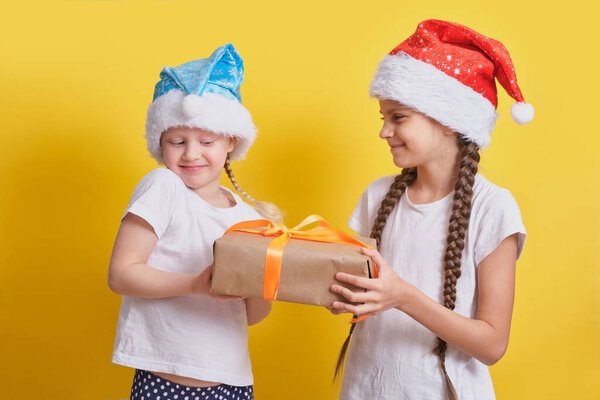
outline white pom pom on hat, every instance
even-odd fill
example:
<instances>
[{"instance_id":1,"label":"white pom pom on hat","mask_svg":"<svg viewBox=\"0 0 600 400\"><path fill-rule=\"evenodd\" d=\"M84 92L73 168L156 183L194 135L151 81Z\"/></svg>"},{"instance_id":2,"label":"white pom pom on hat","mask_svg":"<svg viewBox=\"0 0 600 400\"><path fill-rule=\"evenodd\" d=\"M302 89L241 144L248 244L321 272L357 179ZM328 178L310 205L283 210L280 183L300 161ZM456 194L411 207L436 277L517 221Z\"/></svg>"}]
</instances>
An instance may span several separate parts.
<instances>
[{"instance_id":1,"label":"white pom pom on hat","mask_svg":"<svg viewBox=\"0 0 600 400\"><path fill-rule=\"evenodd\" d=\"M534 116L534 109L532 105L528 103L522 102L515 102L511 107L511 117L516 123L520 125L524 125L532 121Z\"/></svg>"},{"instance_id":2,"label":"white pom pom on hat","mask_svg":"<svg viewBox=\"0 0 600 400\"><path fill-rule=\"evenodd\" d=\"M201 115L204 108L206 102L203 98L193 94L188 94L183 98L181 103L182 109L184 116L190 119L195 118Z\"/></svg>"}]
</instances>

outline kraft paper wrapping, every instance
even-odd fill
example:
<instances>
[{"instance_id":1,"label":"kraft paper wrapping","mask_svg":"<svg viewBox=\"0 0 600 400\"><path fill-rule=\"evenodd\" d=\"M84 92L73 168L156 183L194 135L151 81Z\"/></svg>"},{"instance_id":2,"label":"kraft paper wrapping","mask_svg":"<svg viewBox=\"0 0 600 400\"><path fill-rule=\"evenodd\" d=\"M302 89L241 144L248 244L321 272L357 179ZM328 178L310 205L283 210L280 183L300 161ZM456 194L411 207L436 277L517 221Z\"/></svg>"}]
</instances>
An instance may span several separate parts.
<instances>
[{"instance_id":1,"label":"kraft paper wrapping","mask_svg":"<svg viewBox=\"0 0 600 400\"><path fill-rule=\"evenodd\" d=\"M302 240L292 238L285 246L283 253L280 282L276 300L329 307L334 300L346 301L341 295L331 292L330 288L333 283L353 289L357 289L351 285L337 281L334 277L338 271L365 277L371 277L372 260L360 252L360 247L344 244L326 243ZM211 287L211 292L218 294L262 298L265 258L268 245L275 238L254 234L234 231L218 239L214 246L214 263ZM375 240L370 238L358 237L359 241L376 247Z\"/></svg>"}]
</instances>

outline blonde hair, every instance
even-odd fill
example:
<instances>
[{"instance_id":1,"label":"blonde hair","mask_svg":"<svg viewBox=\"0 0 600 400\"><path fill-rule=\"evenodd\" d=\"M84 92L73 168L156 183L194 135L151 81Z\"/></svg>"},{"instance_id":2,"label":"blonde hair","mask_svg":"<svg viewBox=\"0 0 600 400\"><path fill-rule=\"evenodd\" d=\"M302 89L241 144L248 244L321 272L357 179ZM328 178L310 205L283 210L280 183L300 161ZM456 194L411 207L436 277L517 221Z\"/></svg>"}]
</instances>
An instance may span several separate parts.
<instances>
[{"instance_id":1,"label":"blonde hair","mask_svg":"<svg viewBox=\"0 0 600 400\"><path fill-rule=\"evenodd\" d=\"M229 179L236 190L239 193L252 203L255 210L265 218L273 222L283 222L283 213L275 204L268 202L258 201L247 193L240 187L235 178L230 164L230 160L228 156L225 162L224 167L226 173Z\"/></svg>"}]
</instances>

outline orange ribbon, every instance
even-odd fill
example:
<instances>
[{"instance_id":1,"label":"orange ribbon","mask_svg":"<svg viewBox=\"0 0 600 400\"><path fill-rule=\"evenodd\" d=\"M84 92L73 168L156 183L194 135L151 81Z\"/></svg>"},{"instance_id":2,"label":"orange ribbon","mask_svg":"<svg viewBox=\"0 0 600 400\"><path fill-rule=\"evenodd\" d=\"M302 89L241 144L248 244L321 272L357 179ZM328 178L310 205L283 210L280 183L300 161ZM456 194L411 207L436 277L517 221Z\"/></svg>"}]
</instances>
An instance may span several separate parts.
<instances>
[{"instance_id":1,"label":"orange ribbon","mask_svg":"<svg viewBox=\"0 0 600 400\"><path fill-rule=\"evenodd\" d=\"M372 247L355 239L344 232L330 227L329 223L322 217L317 215L310 215L299 224L291 229L282 224L264 220L245 221L234 225L227 230L225 234L235 231L244 232L266 236L277 236L270 243L268 247L265 262L263 292L263 298L270 300L275 300L277 295L280 278L283 250L290 238L312 241L332 243L347 244L361 247L372 248ZM301 230L302 228L316 222L320 222L316 227L308 230ZM378 270L376 265L374 265L374 278L378 277ZM366 318L361 317L350 322L355 322Z\"/></svg>"}]
</instances>

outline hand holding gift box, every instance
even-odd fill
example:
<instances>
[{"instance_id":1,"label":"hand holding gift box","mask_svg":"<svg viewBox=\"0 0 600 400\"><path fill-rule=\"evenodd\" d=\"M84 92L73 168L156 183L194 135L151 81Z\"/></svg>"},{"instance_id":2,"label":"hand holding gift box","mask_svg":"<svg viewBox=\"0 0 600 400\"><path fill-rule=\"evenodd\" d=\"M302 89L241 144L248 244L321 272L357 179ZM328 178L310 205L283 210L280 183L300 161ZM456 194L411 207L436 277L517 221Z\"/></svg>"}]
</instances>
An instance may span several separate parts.
<instances>
[{"instance_id":1,"label":"hand holding gift box","mask_svg":"<svg viewBox=\"0 0 600 400\"><path fill-rule=\"evenodd\" d=\"M352 285L342 284L333 277L338 271L365 277L377 277L377 269L370 258L359 251L361 247L372 248L376 242L369 238L356 239L340 230L330 228L329 224L321 216L311 215L294 228L289 229L284 225L264 220L246 221L233 226L214 244L214 267L211 288L212 293L258 298L324 306L329 306L334 300L345 301L344 297L330 291L331 285L336 284L352 288ZM302 230L305 226L319 222L315 228Z\"/></svg>"}]
</instances>

